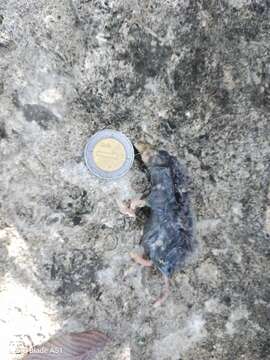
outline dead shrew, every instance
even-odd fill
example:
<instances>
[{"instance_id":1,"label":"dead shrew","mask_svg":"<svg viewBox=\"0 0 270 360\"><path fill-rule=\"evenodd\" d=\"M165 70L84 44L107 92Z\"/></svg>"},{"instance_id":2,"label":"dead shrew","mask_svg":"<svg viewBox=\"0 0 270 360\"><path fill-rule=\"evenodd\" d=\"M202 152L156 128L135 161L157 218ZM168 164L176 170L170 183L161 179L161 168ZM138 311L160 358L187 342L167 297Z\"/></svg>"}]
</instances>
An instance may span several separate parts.
<instances>
[{"instance_id":1,"label":"dead shrew","mask_svg":"<svg viewBox=\"0 0 270 360\"><path fill-rule=\"evenodd\" d=\"M120 211L125 214L135 217L135 211L137 207L149 206L150 210L150 215L145 224L143 233L142 244L144 248L144 255L147 259L137 254L131 253L131 257L137 262L144 266L154 266L160 270L165 279L165 290L159 299L155 302L155 306L160 305L164 302L169 293L169 280L172 276L175 270L181 269L185 264L188 257L193 251L194 237L193 214L191 208L188 190L189 180L185 169L174 156L163 150L155 152L144 146L136 145L141 154L142 159L149 171L151 180L151 192L147 199L134 199L130 201L129 206L120 203Z\"/></svg>"}]
</instances>

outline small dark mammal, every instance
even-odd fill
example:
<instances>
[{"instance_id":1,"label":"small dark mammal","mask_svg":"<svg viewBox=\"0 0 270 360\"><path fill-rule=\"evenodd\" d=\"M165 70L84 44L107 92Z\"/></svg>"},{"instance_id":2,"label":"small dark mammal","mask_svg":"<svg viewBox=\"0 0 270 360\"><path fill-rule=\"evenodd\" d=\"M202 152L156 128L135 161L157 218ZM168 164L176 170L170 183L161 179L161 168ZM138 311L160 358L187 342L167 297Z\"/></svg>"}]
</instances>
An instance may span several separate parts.
<instances>
[{"instance_id":1,"label":"small dark mammal","mask_svg":"<svg viewBox=\"0 0 270 360\"><path fill-rule=\"evenodd\" d=\"M165 278L165 290L162 296L156 301L155 305L159 305L163 303L169 294L169 280L172 276L175 270L179 270L184 266L189 255L192 253L194 244L194 228L193 219L188 190L189 179L184 168L175 157L163 150L156 152L146 145L137 143L136 147L140 151L142 159L149 171L151 182L151 190L150 194L146 200L140 199L134 199L130 201L129 206L121 205L120 211L131 216L135 216L135 211L137 207L150 206L150 217L145 223L142 241L144 249L144 254L149 260L133 253L130 254L134 260L144 266L151 266L153 265L159 269Z\"/></svg>"}]
</instances>

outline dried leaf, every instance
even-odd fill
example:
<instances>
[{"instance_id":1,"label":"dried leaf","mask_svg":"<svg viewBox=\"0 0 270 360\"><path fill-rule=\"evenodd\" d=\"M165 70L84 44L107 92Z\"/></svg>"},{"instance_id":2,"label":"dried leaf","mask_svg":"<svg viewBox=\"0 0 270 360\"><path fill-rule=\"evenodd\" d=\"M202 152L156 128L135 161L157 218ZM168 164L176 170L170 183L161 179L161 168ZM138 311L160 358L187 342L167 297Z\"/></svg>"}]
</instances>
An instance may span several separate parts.
<instances>
[{"instance_id":1,"label":"dried leaf","mask_svg":"<svg viewBox=\"0 0 270 360\"><path fill-rule=\"evenodd\" d=\"M23 360L92 360L97 353L103 349L110 339L104 334L98 331L90 331L86 332L66 334L61 336L53 338L41 345L33 347L30 352L30 353L25 356Z\"/></svg>"}]
</instances>

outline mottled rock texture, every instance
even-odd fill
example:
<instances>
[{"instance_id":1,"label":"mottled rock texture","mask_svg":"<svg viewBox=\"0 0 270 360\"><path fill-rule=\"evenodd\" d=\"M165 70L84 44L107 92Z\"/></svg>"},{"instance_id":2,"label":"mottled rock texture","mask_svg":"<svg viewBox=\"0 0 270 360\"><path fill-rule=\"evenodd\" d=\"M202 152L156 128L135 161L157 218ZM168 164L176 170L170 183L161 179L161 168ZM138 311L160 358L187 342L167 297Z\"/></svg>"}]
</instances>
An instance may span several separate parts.
<instances>
[{"instance_id":1,"label":"mottled rock texture","mask_svg":"<svg viewBox=\"0 0 270 360\"><path fill-rule=\"evenodd\" d=\"M0 307L1 359L18 359L11 349L13 342L22 346L41 343L57 332L98 329L114 337L114 342L97 359L148 360L253 360L270 359L269 271L270 203L269 173L270 167L270 0L0 0ZM157 271L142 268L131 261L127 253L139 246L145 213L141 212L136 220L123 217L117 209L116 199L125 199L141 194L148 185L146 176L137 162L127 176L114 183L102 182L88 173L83 160L83 150L88 137L103 127L121 130L133 141L143 138L157 147L166 149L185 163L193 180L192 188L193 206L197 219L198 253L187 267L173 278L171 295L166 303L158 309L153 308L152 302L160 292L164 282Z\"/></svg>"}]
</instances>

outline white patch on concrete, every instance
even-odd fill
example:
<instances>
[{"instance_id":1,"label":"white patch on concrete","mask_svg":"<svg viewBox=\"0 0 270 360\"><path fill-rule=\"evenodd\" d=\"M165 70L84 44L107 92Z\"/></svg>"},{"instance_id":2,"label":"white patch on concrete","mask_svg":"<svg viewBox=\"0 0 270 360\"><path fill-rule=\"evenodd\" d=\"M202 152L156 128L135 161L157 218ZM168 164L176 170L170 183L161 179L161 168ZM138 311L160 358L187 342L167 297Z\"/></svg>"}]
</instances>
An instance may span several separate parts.
<instances>
[{"instance_id":1,"label":"white patch on concrete","mask_svg":"<svg viewBox=\"0 0 270 360\"><path fill-rule=\"evenodd\" d=\"M25 241L14 227L7 227L0 231L0 241L7 240L7 245L8 255L13 263L17 265L20 268L21 274L30 278L33 278L33 272L36 273L36 267L31 259L29 255L29 250L27 245Z\"/></svg>"},{"instance_id":2,"label":"white patch on concrete","mask_svg":"<svg viewBox=\"0 0 270 360\"><path fill-rule=\"evenodd\" d=\"M225 87L230 91L232 91L235 87L236 86L235 81L234 82L232 71L233 73L233 67L229 65L224 65L223 70L223 79Z\"/></svg>"},{"instance_id":3,"label":"white patch on concrete","mask_svg":"<svg viewBox=\"0 0 270 360\"><path fill-rule=\"evenodd\" d=\"M164 338L160 340L156 340L154 346L154 359L164 360L169 358L171 360L178 360L185 352L191 348L197 343L201 341L207 334L205 327L205 321L201 314L196 314L194 313L186 322L182 328L175 332L168 335Z\"/></svg>"},{"instance_id":4,"label":"white patch on concrete","mask_svg":"<svg viewBox=\"0 0 270 360\"><path fill-rule=\"evenodd\" d=\"M232 312L225 326L227 334L232 336L233 335L237 332L237 322L242 319L246 319L249 317L249 313L246 308L247 307L239 307Z\"/></svg>"},{"instance_id":5,"label":"white patch on concrete","mask_svg":"<svg viewBox=\"0 0 270 360\"><path fill-rule=\"evenodd\" d=\"M189 119L190 119L192 115L190 111L186 111L185 114L185 116Z\"/></svg>"},{"instance_id":6,"label":"white patch on concrete","mask_svg":"<svg viewBox=\"0 0 270 360\"><path fill-rule=\"evenodd\" d=\"M239 249L235 249L235 251L232 256L233 261L237 263L237 264L241 264L242 260L242 254L241 254Z\"/></svg>"},{"instance_id":7,"label":"white patch on concrete","mask_svg":"<svg viewBox=\"0 0 270 360\"><path fill-rule=\"evenodd\" d=\"M49 88L51 89L47 89L44 91L39 95L39 99L43 102L50 104L52 104L60 101L63 99L63 95L60 89L54 88Z\"/></svg>"},{"instance_id":8,"label":"white patch on concrete","mask_svg":"<svg viewBox=\"0 0 270 360\"><path fill-rule=\"evenodd\" d=\"M229 5L235 8L239 9L250 4L250 0L227 0L228 5Z\"/></svg>"},{"instance_id":9,"label":"white patch on concrete","mask_svg":"<svg viewBox=\"0 0 270 360\"><path fill-rule=\"evenodd\" d=\"M118 358L120 360L131 360L131 351L130 346L126 345L124 348L119 351Z\"/></svg>"},{"instance_id":10,"label":"white patch on concrete","mask_svg":"<svg viewBox=\"0 0 270 360\"><path fill-rule=\"evenodd\" d=\"M219 281L220 281L218 268L212 263L209 261L205 261L207 262L202 263L199 268L196 269L196 273L200 282L205 283L214 287L218 285Z\"/></svg>"},{"instance_id":11,"label":"white patch on concrete","mask_svg":"<svg viewBox=\"0 0 270 360\"><path fill-rule=\"evenodd\" d=\"M234 202L231 209L233 217L233 221L235 224L239 223L240 219L243 217L242 208L242 204L238 202Z\"/></svg>"},{"instance_id":12,"label":"white patch on concrete","mask_svg":"<svg viewBox=\"0 0 270 360\"><path fill-rule=\"evenodd\" d=\"M98 281L100 285L110 288L119 288L119 283L117 278L120 271L121 267L124 263L130 262L130 258L128 254L121 256L118 255L110 256L110 266L104 269L97 271L96 276Z\"/></svg>"},{"instance_id":13,"label":"white patch on concrete","mask_svg":"<svg viewBox=\"0 0 270 360\"><path fill-rule=\"evenodd\" d=\"M15 353L19 348L22 354L26 352L32 344L37 345L44 342L58 331L60 327L56 319L56 313L29 287L23 286L9 275L4 278L4 282L1 284L0 299L0 307L1 311L0 318L0 334L1 340L0 359L13 360L18 359L18 354Z\"/></svg>"},{"instance_id":14,"label":"white patch on concrete","mask_svg":"<svg viewBox=\"0 0 270 360\"><path fill-rule=\"evenodd\" d=\"M122 177L115 180L106 180L100 179L94 175L89 172L84 162L76 163L73 159L64 163L60 170L60 176L66 181L75 185L83 187L87 190L94 189L98 189L101 194L108 196L108 201L112 201L116 202L115 199L123 200L130 199L136 195L134 191L131 186L131 181L134 174L132 170ZM111 198L114 194L115 200Z\"/></svg>"},{"instance_id":15,"label":"white patch on concrete","mask_svg":"<svg viewBox=\"0 0 270 360\"><path fill-rule=\"evenodd\" d=\"M264 228L266 232L270 234L270 208L269 206L266 210L265 215L265 224Z\"/></svg>"},{"instance_id":16,"label":"white patch on concrete","mask_svg":"<svg viewBox=\"0 0 270 360\"><path fill-rule=\"evenodd\" d=\"M157 114L159 118L164 119L168 119L169 113L168 115L168 111L167 109L163 109L159 111L158 112Z\"/></svg>"},{"instance_id":17,"label":"white patch on concrete","mask_svg":"<svg viewBox=\"0 0 270 360\"><path fill-rule=\"evenodd\" d=\"M209 313L217 314L221 312L222 311L224 307L218 300L219 299L213 298L209 298L205 303L205 310Z\"/></svg>"},{"instance_id":18,"label":"white patch on concrete","mask_svg":"<svg viewBox=\"0 0 270 360\"><path fill-rule=\"evenodd\" d=\"M201 26L205 28L208 28L211 21L211 17L209 13L207 11L201 10L198 14L198 15L200 22Z\"/></svg>"},{"instance_id":19,"label":"white patch on concrete","mask_svg":"<svg viewBox=\"0 0 270 360\"><path fill-rule=\"evenodd\" d=\"M154 94L158 94L159 90L159 83L156 79L148 78L145 85L145 89L153 93Z\"/></svg>"},{"instance_id":20,"label":"white patch on concrete","mask_svg":"<svg viewBox=\"0 0 270 360\"><path fill-rule=\"evenodd\" d=\"M106 268L106 269L98 271L97 274L97 279L100 284L111 287L115 287L117 284L115 281L115 276L114 272L112 268Z\"/></svg>"},{"instance_id":21,"label":"white patch on concrete","mask_svg":"<svg viewBox=\"0 0 270 360\"><path fill-rule=\"evenodd\" d=\"M98 42L100 47L106 45L108 41L106 38L104 33L98 33L96 36L96 38Z\"/></svg>"},{"instance_id":22,"label":"white patch on concrete","mask_svg":"<svg viewBox=\"0 0 270 360\"><path fill-rule=\"evenodd\" d=\"M219 219L205 219L198 222L197 221L196 228L200 235L206 235L213 231L221 224L221 220Z\"/></svg>"},{"instance_id":23,"label":"white patch on concrete","mask_svg":"<svg viewBox=\"0 0 270 360\"><path fill-rule=\"evenodd\" d=\"M46 302L33 290L32 285L36 281L35 277L36 269L29 252L28 246L24 239L14 227L8 227L0 231L0 241L6 244L9 259L18 269L20 275L30 283L22 284L21 278L16 279L11 271L1 280L0 297L0 336L1 340L0 355L0 359L13 360L18 359L18 354L16 354L16 349L22 353L28 351L31 346L41 344L57 332L61 326L57 320L57 313L55 309L55 304Z\"/></svg>"}]
</instances>

